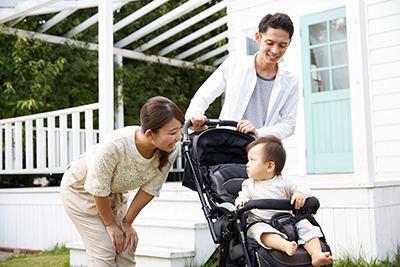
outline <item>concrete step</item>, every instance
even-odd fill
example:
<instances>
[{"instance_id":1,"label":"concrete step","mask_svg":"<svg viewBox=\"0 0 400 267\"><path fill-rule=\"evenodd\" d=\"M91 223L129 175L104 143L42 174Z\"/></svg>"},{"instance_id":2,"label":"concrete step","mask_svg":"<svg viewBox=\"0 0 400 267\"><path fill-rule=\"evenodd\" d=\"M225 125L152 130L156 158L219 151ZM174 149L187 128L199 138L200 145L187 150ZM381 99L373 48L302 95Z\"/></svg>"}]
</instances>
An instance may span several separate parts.
<instances>
[{"instance_id":1,"label":"concrete step","mask_svg":"<svg viewBox=\"0 0 400 267\"><path fill-rule=\"evenodd\" d=\"M140 244L152 246L150 245L174 248L184 248L188 250L193 250L195 247L196 237L203 235L211 237L208 226L205 220L200 221L190 220L185 220L165 219L157 220L150 218L139 218L135 218L134 227L138 234Z\"/></svg>"},{"instance_id":2,"label":"concrete step","mask_svg":"<svg viewBox=\"0 0 400 267\"><path fill-rule=\"evenodd\" d=\"M180 182L170 182L164 184L161 192L160 197L156 197L140 212L139 216L145 218L167 219L172 218L179 220L203 220L205 218L197 192L192 191L182 186ZM129 204L133 198L137 191L130 191Z\"/></svg>"},{"instance_id":3,"label":"concrete step","mask_svg":"<svg viewBox=\"0 0 400 267\"><path fill-rule=\"evenodd\" d=\"M139 243L136 254L137 267L151 267L155 266L160 267L180 267L201 265L205 263L215 250L217 246L213 243L209 229L204 215L201 206L197 192L192 191L182 186L180 182L164 184L159 198L154 198L138 215L133 224L139 236ZM71 266L75 266L86 265L86 254L83 242L67 243L67 245L70 249L70 260ZM129 204L133 198L137 191L130 191Z\"/></svg>"},{"instance_id":4,"label":"concrete step","mask_svg":"<svg viewBox=\"0 0 400 267\"><path fill-rule=\"evenodd\" d=\"M193 266L194 259L196 252L193 250L188 250L176 248L171 248L152 246L138 245L136 252L135 259L137 263L137 267L149 267L153 266L162 267L176 267ZM87 266L87 260L85 248L82 242L67 243L66 247L70 249L70 266Z\"/></svg>"},{"instance_id":5,"label":"concrete step","mask_svg":"<svg viewBox=\"0 0 400 267\"><path fill-rule=\"evenodd\" d=\"M155 266L160 267L176 267L193 266L193 264L196 253L194 250L188 250L176 248L171 248L152 246L146 246L142 245L137 247L136 256L137 267Z\"/></svg>"}]
</instances>

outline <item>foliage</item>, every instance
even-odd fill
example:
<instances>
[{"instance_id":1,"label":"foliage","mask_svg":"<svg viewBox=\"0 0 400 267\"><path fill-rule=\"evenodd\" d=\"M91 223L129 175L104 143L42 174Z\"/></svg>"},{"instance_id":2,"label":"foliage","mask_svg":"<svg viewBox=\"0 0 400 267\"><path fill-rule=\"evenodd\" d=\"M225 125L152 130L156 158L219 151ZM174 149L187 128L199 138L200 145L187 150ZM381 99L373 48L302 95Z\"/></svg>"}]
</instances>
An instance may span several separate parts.
<instances>
[{"instance_id":1,"label":"foliage","mask_svg":"<svg viewBox=\"0 0 400 267\"><path fill-rule=\"evenodd\" d=\"M42 41L9 35L4 33L5 27L0 32L0 43L2 51L0 55L0 119L60 109L97 102L98 96L98 56L97 51L91 51L83 47L78 47L68 44L58 45L46 43ZM138 124L138 115L142 105L150 96L163 95L174 100L184 112L193 94L210 73L199 67L191 68L177 68L166 65L124 59L122 70L115 65L115 85L123 83L124 91L123 96L126 101L125 112L126 124ZM136 20L113 34L115 42L136 31L188 1L170 0L153 11ZM45 32L59 37L64 35L97 12L97 7L78 10ZM142 44L189 19L213 5L217 4L219 0L212 0L207 3L130 44L127 49L139 48ZM149 54L155 54L162 48L205 26L225 15L225 9L215 14L173 36L145 52ZM43 24L56 14L43 14L25 18L15 25L16 28L31 31L40 30ZM114 12L114 25L152 1L142 0L129 2ZM225 25L172 52L168 56L172 57L184 51L225 30ZM72 36L75 40L95 42L97 37L97 22L79 34ZM216 117L221 104L217 100L209 111L209 116ZM186 60L194 60L198 55L193 55ZM215 46L220 46L227 42L223 40ZM210 64L217 58L212 58L205 64ZM209 46L204 52L215 48Z\"/></svg>"},{"instance_id":2,"label":"foliage","mask_svg":"<svg viewBox=\"0 0 400 267\"><path fill-rule=\"evenodd\" d=\"M123 95L125 106L125 125L140 125L139 117L141 108L147 99L157 95L165 96L173 101L185 112L189 104L190 100L198 88L209 75L210 73L200 68L177 68L166 65L149 62L124 62L123 75ZM218 117L220 106L220 101L215 101L215 104L207 111L207 115L214 118Z\"/></svg>"},{"instance_id":3,"label":"foliage","mask_svg":"<svg viewBox=\"0 0 400 267\"><path fill-rule=\"evenodd\" d=\"M52 44L42 41L21 36L9 35L5 26L0 24L0 119L33 114L83 105L98 102L98 55L97 51L88 50L86 46L79 46L68 44ZM194 93L212 72L204 70L201 65L179 68L153 62L146 62L124 59L122 68L114 64L114 84L123 86L125 125L138 125L141 106L152 96L162 95L171 99L185 112ZM188 1L170 0L156 9L114 33L114 42L118 41ZM129 49L137 49L153 38L182 23L213 5L217 4L220 0L212 0L181 17L142 37L124 48ZM52 35L62 36L98 12L96 7L78 10L45 32ZM155 54L163 48L217 20L226 14L224 10L210 16L144 52L148 54ZM41 29L42 25L56 14L44 14L35 16L27 16L13 27L29 31L37 31ZM150 0L139 0L130 2L114 12L114 24L118 22L152 1ZM194 46L226 30L226 25L224 25L171 52L165 56L173 57ZM0 186L32 185L33 176L1 176ZM98 24L96 23L80 33L73 35L72 39L87 42L96 42ZM210 118L218 117L221 104L219 98L211 105L206 114ZM202 52L207 52L225 44L227 40L223 40L217 44L206 48ZM211 65L213 61L225 54L221 54L208 60L205 64ZM191 61L198 57L197 53L185 59ZM57 180L51 184L57 185ZM94 122L97 126L97 117Z\"/></svg>"},{"instance_id":4,"label":"foliage","mask_svg":"<svg viewBox=\"0 0 400 267\"><path fill-rule=\"evenodd\" d=\"M52 45L39 40L34 40L23 37L16 37L7 35L2 33L0 40L1 53L0 54L0 79L1 83L0 102L2 118L18 116L29 114L32 112L40 112L46 104L46 97L52 93L57 75L62 72L65 59L61 57L55 59L51 58Z\"/></svg>"}]
</instances>

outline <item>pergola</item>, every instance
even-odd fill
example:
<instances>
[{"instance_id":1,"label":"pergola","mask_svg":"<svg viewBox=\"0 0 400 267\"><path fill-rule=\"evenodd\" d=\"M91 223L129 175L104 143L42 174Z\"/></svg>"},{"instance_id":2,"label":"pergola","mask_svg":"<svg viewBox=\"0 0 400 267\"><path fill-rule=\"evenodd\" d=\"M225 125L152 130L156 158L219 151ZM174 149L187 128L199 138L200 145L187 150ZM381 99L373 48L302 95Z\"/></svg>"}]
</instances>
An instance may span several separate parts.
<instances>
[{"instance_id":1,"label":"pergola","mask_svg":"<svg viewBox=\"0 0 400 267\"><path fill-rule=\"evenodd\" d=\"M204 5L212 2L208 0L192 0L182 1L177 7L137 30L130 33L115 43L113 39L114 33L118 31L168 2L170 0L154 0L145 5L116 23L113 23L113 12L130 2L138 1L136 0L9 0L0 0L0 23L5 25L6 33L32 37L56 44L68 43L80 45L86 44L89 50L99 50L99 114L100 118L99 128L101 135L113 130L114 118L112 112L106 112L114 109L113 80L113 64L114 60L122 64L123 58L156 62L178 67L185 66L192 66L197 62L203 62L211 58L221 56L213 62L214 66L206 65L205 68L211 68L220 64L227 56L228 44L215 49L202 51L227 38L228 32L224 31L192 47L183 50L182 47L202 36L228 23L227 16L218 19L200 29L195 31L172 43L161 48L153 55L143 53L151 48L161 44L166 40L187 29L199 22L226 8L227 0L217 1L201 12L151 39L139 47L132 49L126 48L131 44L136 41ZM50 29L77 11L94 7L98 7L98 12L61 36L45 33ZM41 24L33 33L13 27L26 17L45 14L56 14ZM73 37L84 31L98 22L98 31L97 42L91 42L87 44ZM169 53L176 50L181 50L176 56L168 57ZM186 59L194 54L200 55L190 61ZM124 112L118 112L121 116Z\"/></svg>"}]
</instances>

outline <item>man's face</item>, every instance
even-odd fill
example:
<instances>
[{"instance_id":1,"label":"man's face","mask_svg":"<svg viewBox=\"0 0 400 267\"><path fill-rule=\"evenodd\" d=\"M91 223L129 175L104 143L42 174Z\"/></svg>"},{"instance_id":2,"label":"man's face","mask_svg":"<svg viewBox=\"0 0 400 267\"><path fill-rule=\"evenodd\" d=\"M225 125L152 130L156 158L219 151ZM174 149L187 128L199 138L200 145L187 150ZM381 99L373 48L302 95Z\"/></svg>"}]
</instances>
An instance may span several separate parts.
<instances>
[{"instance_id":1,"label":"man's face","mask_svg":"<svg viewBox=\"0 0 400 267\"><path fill-rule=\"evenodd\" d=\"M269 65L272 64L276 64L279 60L285 53L287 49L290 44L291 40L289 37L289 33L284 30L280 29L276 29L269 27L266 32L261 34L257 32L255 36L257 41L260 45L260 51L259 55L264 63Z\"/></svg>"}]
</instances>

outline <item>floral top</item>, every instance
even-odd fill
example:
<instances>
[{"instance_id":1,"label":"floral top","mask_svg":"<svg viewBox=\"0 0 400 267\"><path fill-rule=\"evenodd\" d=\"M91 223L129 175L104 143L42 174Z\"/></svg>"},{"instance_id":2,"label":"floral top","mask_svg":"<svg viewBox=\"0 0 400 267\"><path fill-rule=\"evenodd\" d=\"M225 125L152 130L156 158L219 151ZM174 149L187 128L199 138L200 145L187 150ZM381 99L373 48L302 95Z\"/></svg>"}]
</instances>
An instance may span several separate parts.
<instances>
[{"instance_id":1,"label":"floral top","mask_svg":"<svg viewBox=\"0 0 400 267\"><path fill-rule=\"evenodd\" d=\"M141 128L137 126L130 126L113 131L105 136L104 140L88 149L86 153L85 159L88 169L87 176L84 187L86 191L93 195L103 197L107 196L111 193L123 193L140 187L144 192L158 197L162 186L166 179L171 166L177 155L177 149L175 148L169 157L169 163L160 172L159 167L159 149L151 159L146 159L139 153L135 144L135 131Z\"/></svg>"}]
</instances>

